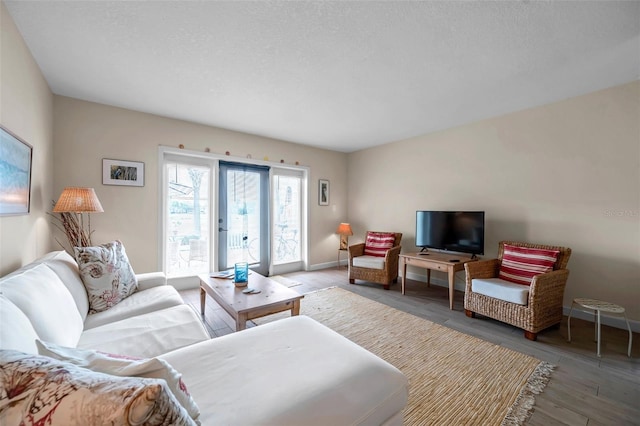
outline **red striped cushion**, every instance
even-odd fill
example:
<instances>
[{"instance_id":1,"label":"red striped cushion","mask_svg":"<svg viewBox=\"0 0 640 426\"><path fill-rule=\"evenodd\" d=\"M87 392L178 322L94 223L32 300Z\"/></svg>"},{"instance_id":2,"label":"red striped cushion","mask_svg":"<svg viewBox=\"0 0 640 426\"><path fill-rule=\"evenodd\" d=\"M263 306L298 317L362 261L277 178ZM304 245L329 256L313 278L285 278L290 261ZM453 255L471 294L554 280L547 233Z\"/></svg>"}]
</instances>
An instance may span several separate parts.
<instances>
[{"instance_id":1,"label":"red striped cushion","mask_svg":"<svg viewBox=\"0 0 640 426\"><path fill-rule=\"evenodd\" d=\"M385 257L387 251L394 246L395 238L395 233L380 233L368 232L366 238L364 252L365 256L366 255L381 257Z\"/></svg>"},{"instance_id":2,"label":"red striped cushion","mask_svg":"<svg viewBox=\"0 0 640 426\"><path fill-rule=\"evenodd\" d=\"M505 244L503 256L499 274L499 278L518 284L530 285L534 276L547 272L552 271L560 251L552 250L520 247Z\"/></svg>"}]
</instances>

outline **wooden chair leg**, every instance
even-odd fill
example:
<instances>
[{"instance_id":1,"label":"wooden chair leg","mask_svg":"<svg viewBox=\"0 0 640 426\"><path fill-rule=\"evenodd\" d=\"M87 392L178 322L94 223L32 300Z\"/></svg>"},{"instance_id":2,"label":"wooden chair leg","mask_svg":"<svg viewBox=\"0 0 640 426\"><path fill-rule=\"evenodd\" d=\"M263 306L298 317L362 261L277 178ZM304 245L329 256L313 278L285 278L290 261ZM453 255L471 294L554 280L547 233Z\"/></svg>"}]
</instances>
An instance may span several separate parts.
<instances>
[{"instance_id":1,"label":"wooden chair leg","mask_svg":"<svg viewBox=\"0 0 640 426\"><path fill-rule=\"evenodd\" d=\"M349 279L349 283L351 284L355 284L355 279Z\"/></svg>"},{"instance_id":2,"label":"wooden chair leg","mask_svg":"<svg viewBox=\"0 0 640 426\"><path fill-rule=\"evenodd\" d=\"M528 340L535 341L537 340L537 333L529 332L531 331L524 330L524 335Z\"/></svg>"},{"instance_id":3,"label":"wooden chair leg","mask_svg":"<svg viewBox=\"0 0 640 426\"><path fill-rule=\"evenodd\" d=\"M471 318L475 318L475 312L473 312L469 310L465 309L465 314L466 316Z\"/></svg>"}]
</instances>

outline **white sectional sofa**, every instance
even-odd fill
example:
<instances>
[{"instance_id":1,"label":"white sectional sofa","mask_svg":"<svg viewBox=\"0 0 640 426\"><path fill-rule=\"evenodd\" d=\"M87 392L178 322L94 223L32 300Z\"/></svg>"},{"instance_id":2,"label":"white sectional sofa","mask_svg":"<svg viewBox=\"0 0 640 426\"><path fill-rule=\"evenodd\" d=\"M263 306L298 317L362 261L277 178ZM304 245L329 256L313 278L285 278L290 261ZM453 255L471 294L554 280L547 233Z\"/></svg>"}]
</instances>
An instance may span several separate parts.
<instances>
[{"instance_id":1,"label":"white sectional sofa","mask_svg":"<svg viewBox=\"0 0 640 426\"><path fill-rule=\"evenodd\" d=\"M288 318L211 340L197 313L183 302L178 292L167 284L163 273L137 274L138 290L118 304L105 311L89 315L89 302L75 260L64 251L49 254L0 279L0 370L4 371L9 359L16 359L16 352L41 357L37 340L73 350L93 350L125 357L156 358L169 364L179 373L200 413L196 420L203 425L351 425L402 424L402 411L407 402L408 384L406 377L393 366L310 318L303 316ZM10 415L7 394L0 387L0 421Z\"/></svg>"}]
</instances>

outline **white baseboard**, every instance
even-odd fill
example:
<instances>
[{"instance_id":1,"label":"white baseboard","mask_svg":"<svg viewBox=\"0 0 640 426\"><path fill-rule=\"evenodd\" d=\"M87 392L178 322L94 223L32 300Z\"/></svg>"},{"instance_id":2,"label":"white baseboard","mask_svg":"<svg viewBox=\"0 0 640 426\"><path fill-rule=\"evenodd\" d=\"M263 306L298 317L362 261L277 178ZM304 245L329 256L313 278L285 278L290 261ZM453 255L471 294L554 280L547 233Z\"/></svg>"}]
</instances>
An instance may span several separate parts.
<instances>
[{"instance_id":1,"label":"white baseboard","mask_svg":"<svg viewBox=\"0 0 640 426\"><path fill-rule=\"evenodd\" d=\"M308 269L310 271L312 271L330 268L332 267L335 268L337 267L337 261L333 261L331 262L327 262L318 264L310 265ZM341 262L342 267L343 266L347 264L342 262Z\"/></svg>"},{"instance_id":2,"label":"white baseboard","mask_svg":"<svg viewBox=\"0 0 640 426\"><path fill-rule=\"evenodd\" d=\"M448 288L448 280L446 279L437 277L435 273L432 272L430 282L433 286L434 285ZM422 274L407 272L407 278L416 281L422 282L426 284L427 278L427 274ZM455 289L464 292L465 288L465 285L464 281L457 281L453 284ZM401 274L398 279L401 280ZM462 276L462 272L461 274L456 276ZM444 276L446 277L446 273Z\"/></svg>"}]
</instances>

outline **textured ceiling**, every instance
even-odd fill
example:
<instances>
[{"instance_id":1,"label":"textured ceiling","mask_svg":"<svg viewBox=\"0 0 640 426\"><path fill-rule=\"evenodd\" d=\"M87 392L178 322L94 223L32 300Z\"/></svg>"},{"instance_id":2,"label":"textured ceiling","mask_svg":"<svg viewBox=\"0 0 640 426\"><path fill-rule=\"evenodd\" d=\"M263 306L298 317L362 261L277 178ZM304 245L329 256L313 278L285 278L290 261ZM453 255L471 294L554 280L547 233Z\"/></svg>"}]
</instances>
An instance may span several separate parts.
<instances>
[{"instance_id":1,"label":"textured ceiling","mask_svg":"<svg viewBox=\"0 0 640 426\"><path fill-rule=\"evenodd\" d=\"M54 93L62 95L299 143L347 152L423 134L640 79L640 1L544 2L533 1L473 2L430 1L426 2L154 1L4 1Z\"/></svg>"}]
</instances>

